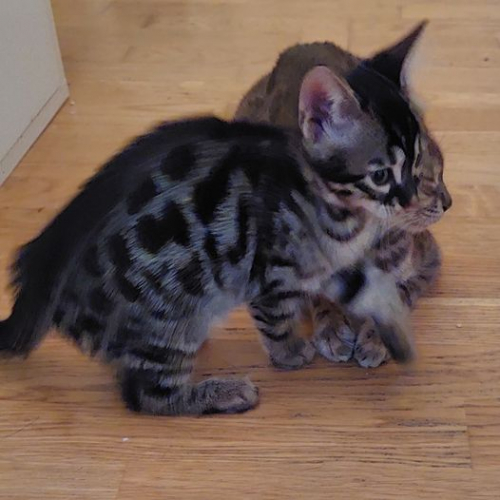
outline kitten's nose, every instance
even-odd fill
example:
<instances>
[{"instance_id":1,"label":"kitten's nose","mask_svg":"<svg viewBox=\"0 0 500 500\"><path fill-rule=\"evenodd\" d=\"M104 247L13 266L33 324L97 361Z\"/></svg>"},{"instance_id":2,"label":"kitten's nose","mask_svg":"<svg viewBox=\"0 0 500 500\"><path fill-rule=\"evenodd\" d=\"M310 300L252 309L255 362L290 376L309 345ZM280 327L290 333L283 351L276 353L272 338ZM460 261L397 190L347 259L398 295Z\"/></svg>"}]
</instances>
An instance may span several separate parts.
<instances>
[{"instance_id":1,"label":"kitten's nose","mask_svg":"<svg viewBox=\"0 0 500 500\"><path fill-rule=\"evenodd\" d=\"M443 211L447 211L452 205L452 199L450 194L445 187L441 192L440 198L442 203Z\"/></svg>"}]
</instances>

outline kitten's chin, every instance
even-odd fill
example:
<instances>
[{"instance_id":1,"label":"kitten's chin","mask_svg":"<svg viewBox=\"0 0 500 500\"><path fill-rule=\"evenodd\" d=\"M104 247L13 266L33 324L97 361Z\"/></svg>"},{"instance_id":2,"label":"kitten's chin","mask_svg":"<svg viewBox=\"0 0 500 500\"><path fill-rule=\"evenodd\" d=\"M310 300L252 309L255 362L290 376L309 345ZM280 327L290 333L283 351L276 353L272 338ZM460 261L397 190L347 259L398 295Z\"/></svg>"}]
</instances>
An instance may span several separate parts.
<instances>
[{"instance_id":1,"label":"kitten's chin","mask_svg":"<svg viewBox=\"0 0 500 500\"><path fill-rule=\"evenodd\" d=\"M418 234L426 231L432 225L430 224L426 225L422 224L420 225L415 225L405 226L406 233L407 232L413 234Z\"/></svg>"},{"instance_id":2,"label":"kitten's chin","mask_svg":"<svg viewBox=\"0 0 500 500\"><path fill-rule=\"evenodd\" d=\"M427 214L420 214L415 217L410 223L405 225L408 232L416 234L422 232L426 230L431 226L437 223L441 219L443 214L436 213L431 215Z\"/></svg>"}]
</instances>

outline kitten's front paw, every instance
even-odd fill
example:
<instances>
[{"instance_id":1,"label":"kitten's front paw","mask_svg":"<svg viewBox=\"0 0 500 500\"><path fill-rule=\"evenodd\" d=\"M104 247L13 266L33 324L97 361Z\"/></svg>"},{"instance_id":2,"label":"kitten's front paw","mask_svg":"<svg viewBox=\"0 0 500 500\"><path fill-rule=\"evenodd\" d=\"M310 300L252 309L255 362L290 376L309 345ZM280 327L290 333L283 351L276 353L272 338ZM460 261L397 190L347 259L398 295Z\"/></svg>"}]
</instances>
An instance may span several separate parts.
<instances>
[{"instance_id":1,"label":"kitten's front paw","mask_svg":"<svg viewBox=\"0 0 500 500\"><path fill-rule=\"evenodd\" d=\"M281 342L277 342L271 347L269 349L270 358L273 365L277 368L289 370L298 369L311 362L315 354L315 349L311 343L301 338L295 338Z\"/></svg>"},{"instance_id":2,"label":"kitten's front paw","mask_svg":"<svg viewBox=\"0 0 500 500\"><path fill-rule=\"evenodd\" d=\"M202 410L202 414L223 413L239 413L244 412L256 406L259 398L257 388L249 379L208 379L197 385L192 398Z\"/></svg>"},{"instance_id":3,"label":"kitten's front paw","mask_svg":"<svg viewBox=\"0 0 500 500\"><path fill-rule=\"evenodd\" d=\"M317 352L327 359L334 362L347 362L352 358L354 349L356 335L351 324L346 317L342 317L340 321L338 317L334 323L327 322L319 327L315 332L313 338L313 342Z\"/></svg>"},{"instance_id":4,"label":"kitten's front paw","mask_svg":"<svg viewBox=\"0 0 500 500\"><path fill-rule=\"evenodd\" d=\"M382 341L374 323L372 320L366 320L359 330L354 351L354 357L360 366L364 368L374 368L379 366L390 359L389 352L382 342Z\"/></svg>"}]
</instances>

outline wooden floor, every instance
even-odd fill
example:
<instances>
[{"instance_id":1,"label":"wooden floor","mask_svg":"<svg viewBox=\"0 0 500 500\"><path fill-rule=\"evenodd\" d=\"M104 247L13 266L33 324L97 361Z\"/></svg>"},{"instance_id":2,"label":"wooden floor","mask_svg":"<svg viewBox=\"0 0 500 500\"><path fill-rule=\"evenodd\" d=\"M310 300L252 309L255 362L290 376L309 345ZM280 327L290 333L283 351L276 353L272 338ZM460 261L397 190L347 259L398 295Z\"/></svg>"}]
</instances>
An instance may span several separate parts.
<instances>
[{"instance_id":1,"label":"wooden floor","mask_svg":"<svg viewBox=\"0 0 500 500\"><path fill-rule=\"evenodd\" d=\"M120 402L110 370L91 361L55 335L27 361L0 362L0 498L5 499L312 499L500 499L500 1L360 0L56 0L52 3L72 97L0 191L0 287L7 287L6 268L15 247L37 233L92 171L131 137L161 119L211 111L228 117L245 88L270 67L279 51L294 42L330 39L362 55L391 42L424 17L432 20L422 46L425 55L415 79L418 91L427 103L429 121L446 152L446 178L454 198L453 210L434 229L445 255L444 274L430 297L422 300L414 321L420 358L410 371L392 364L370 371L351 365L333 365L319 359L302 372L284 373L271 369L245 313L238 312L216 332L204 351L197 371L204 375L248 374L261 387L261 407L244 415L195 419L146 418L127 413ZM0 313L6 315L10 305L10 293L0 294Z\"/></svg>"}]
</instances>

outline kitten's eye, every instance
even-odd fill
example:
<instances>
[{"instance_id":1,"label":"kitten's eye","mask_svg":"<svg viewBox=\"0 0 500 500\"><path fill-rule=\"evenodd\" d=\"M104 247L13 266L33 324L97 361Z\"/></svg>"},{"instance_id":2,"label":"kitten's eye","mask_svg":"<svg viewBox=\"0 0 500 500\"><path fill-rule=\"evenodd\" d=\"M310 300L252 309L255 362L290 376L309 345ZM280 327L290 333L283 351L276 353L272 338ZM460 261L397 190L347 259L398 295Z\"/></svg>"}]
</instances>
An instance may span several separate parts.
<instances>
[{"instance_id":1,"label":"kitten's eye","mask_svg":"<svg viewBox=\"0 0 500 500\"><path fill-rule=\"evenodd\" d=\"M391 170L387 168L388 169L383 169L375 171L370 174L371 179L375 185L381 186L387 183L390 179L391 174Z\"/></svg>"}]
</instances>

